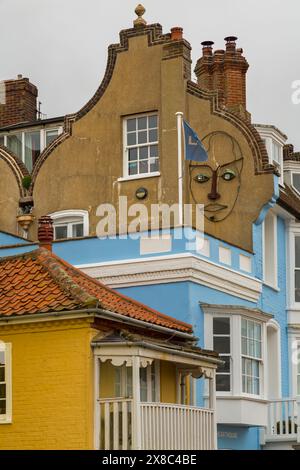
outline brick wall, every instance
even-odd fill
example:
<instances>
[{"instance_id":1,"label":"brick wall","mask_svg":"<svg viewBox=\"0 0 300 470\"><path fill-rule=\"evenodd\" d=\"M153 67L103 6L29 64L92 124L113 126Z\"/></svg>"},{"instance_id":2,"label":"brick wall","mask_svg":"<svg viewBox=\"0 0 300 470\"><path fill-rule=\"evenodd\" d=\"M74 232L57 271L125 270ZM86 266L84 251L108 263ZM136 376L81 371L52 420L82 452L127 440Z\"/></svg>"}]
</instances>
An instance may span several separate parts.
<instances>
[{"instance_id":1,"label":"brick wall","mask_svg":"<svg viewBox=\"0 0 300 470\"><path fill-rule=\"evenodd\" d=\"M90 326L89 320L67 320L69 321L50 322L13 326L0 326L0 341L11 343L12 347L12 424L0 424L0 449L93 449L93 357L90 345L92 337L97 333Z\"/></svg>"},{"instance_id":2,"label":"brick wall","mask_svg":"<svg viewBox=\"0 0 300 470\"><path fill-rule=\"evenodd\" d=\"M20 77L14 80L1 81L0 112L0 127L7 126L23 122L33 121L36 119L37 101L38 90L37 90L36 86L29 82L29 78L24 78Z\"/></svg>"}]
</instances>

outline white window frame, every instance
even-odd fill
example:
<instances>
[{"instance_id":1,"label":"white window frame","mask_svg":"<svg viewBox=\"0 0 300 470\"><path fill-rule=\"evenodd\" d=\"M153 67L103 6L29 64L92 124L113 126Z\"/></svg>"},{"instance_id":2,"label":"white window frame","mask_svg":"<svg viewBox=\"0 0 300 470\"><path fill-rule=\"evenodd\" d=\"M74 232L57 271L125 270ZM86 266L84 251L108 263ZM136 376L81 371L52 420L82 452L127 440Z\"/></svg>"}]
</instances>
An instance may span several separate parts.
<instances>
[{"instance_id":1,"label":"white window frame","mask_svg":"<svg viewBox=\"0 0 300 470\"><path fill-rule=\"evenodd\" d=\"M12 422L12 355L11 353L12 347L11 343L6 343L0 340L0 351L4 351L5 355L5 373L6 395L6 413L1 415L0 416L0 424L7 424Z\"/></svg>"},{"instance_id":2,"label":"white window frame","mask_svg":"<svg viewBox=\"0 0 300 470\"><path fill-rule=\"evenodd\" d=\"M247 340L253 340L249 336L243 337L242 332L242 325L243 321L247 321L247 334L248 332L248 323L253 323L254 325L256 324L260 326L260 331L261 333L259 343L260 341L260 345L261 355L260 357L253 356L248 353L250 352L244 353L243 351L241 346L241 349L242 372L242 393L248 393L243 391L243 376L247 377L251 377L252 381L256 377L252 375L249 375L243 373L243 359L258 363L258 371L259 369L258 375L259 385L259 391L261 388L261 383L263 367L262 366L262 326L261 322L257 322L256 320L243 317L241 317L241 343L243 343L243 338ZM260 396L260 393L256 394L250 392L249 395L255 395ZM254 341L258 341L254 338L253 339Z\"/></svg>"},{"instance_id":3,"label":"white window frame","mask_svg":"<svg viewBox=\"0 0 300 470\"><path fill-rule=\"evenodd\" d=\"M50 126L39 128L41 127L32 127L20 129L16 129L5 133L0 133L0 137L4 137L4 146L8 147L7 146L7 139L8 135L12 135L21 134L22 148L22 155L19 157L25 165L25 133L38 132L40 133L40 154L44 151L46 147L46 132L52 130L58 130L58 137L63 131L63 127L55 125L56 126Z\"/></svg>"},{"instance_id":4,"label":"white window frame","mask_svg":"<svg viewBox=\"0 0 300 470\"><path fill-rule=\"evenodd\" d=\"M67 219L70 219L69 223L71 224L71 220L75 218L81 218L83 225L83 235L84 237L89 235L89 215L88 211L82 210L65 210L49 214L53 221L53 226L64 225L68 225ZM68 227L68 234L67 238L76 239L72 237L71 228ZM80 221L76 223L81 223Z\"/></svg>"},{"instance_id":5,"label":"white window frame","mask_svg":"<svg viewBox=\"0 0 300 470\"><path fill-rule=\"evenodd\" d=\"M230 373L222 373L222 372L219 374L229 375L230 377L230 389L231 390L218 392L218 393L225 394L231 394L232 392L232 376L233 372L232 367L233 367L232 352L232 320L231 315L226 314L228 315L214 315L212 321L212 329L213 327L213 322L214 318L224 318L229 319L229 335L218 335L214 334L214 330L212 330L213 336L213 341L215 337L225 336L229 336L230 340L229 339L230 349L230 353L220 353L221 360L223 356L228 356L230 359ZM216 375L217 377L218 373L216 370Z\"/></svg>"},{"instance_id":6,"label":"white window frame","mask_svg":"<svg viewBox=\"0 0 300 470\"><path fill-rule=\"evenodd\" d=\"M227 306L218 306L217 310L212 307L204 309L204 313L205 349L213 349L213 317L231 318L230 322L231 330L230 335L231 357L231 391L223 392L219 391L216 393L217 398L228 397L236 397L254 399L266 399L267 393L267 370L266 366L267 348L267 321L269 321L269 317L259 313L255 316L245 308L241 308L231 309ZM248 320L256 322L261 324L262 340L262 353L260 371L260 391L259 395L243 392L242 381L242 343L241 330L242 318Z\"/></svg>"},{"instance_id":7,"label":"white window frame","mask_svg":"<svg viewBox=\"0 0 300 470\"><path fill-rule=\"evenodd\" d=\"M277 229L278 231L277 224L277 215L271 211L269 211L266 216L262 224L262 253L263 283L266 285L276 290L279 290L278 285L278 250ZM274 254L272 270L273 274L273 279L266 279L266 262L271 262L272 260L267 259L266 255L265 236L265 226L267 218L272 219L273 227L273 234L272 232L273 237L274 251L273 256Z\"/></svg>"},{"instance_id":8,"label":"white window frame","mask_svg":"<svg viewBox=\"0 0 300 470\"><path fill-rule=\"evenodd\" d=\"M131 119L135 119L154 115L157 116L157 120L158 124L157 128L158 134L158 140L155 142L141 144L137 144L133 147L140 147L152 145L157 145L159 150L159 114L157 111L144 113L132 115L123 117L123 177L119 178L119 181L128 180L140 179L149 177L160 176L160 170L156 171L144 173L139 173L135 175L129 175L128 170L129 161L128 158L127 133L127 121ZM159 169L160 167L160 153L158 149L158 155Z\"/></svg>"}]
</instances>

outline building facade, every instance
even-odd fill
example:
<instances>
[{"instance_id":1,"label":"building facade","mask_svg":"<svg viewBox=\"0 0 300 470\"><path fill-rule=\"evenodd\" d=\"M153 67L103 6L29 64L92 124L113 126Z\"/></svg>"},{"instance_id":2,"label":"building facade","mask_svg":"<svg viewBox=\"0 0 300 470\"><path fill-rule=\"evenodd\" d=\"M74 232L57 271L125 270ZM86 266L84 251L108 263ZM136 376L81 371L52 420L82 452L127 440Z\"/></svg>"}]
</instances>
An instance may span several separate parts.
<instances>
[{"instance_id":1,"label":"building facade","mask_svg":"<svg viewBox=\"0 0 300 470\"><path fill-rule=\"evenodd\" d=\"M92 277L143 303L192 325L201 347L219 352L224 364L217 369L216 383L218 436L218 448L251 449L289 447L298 439L298 414L299 375L297 360L300 300L299 229L300 210L299 187L299 156L286 142L286 136L272 125L253 124L246 104L246 77L248 64L233 35L225 39L225 50L214 50L212 41L203 41L203 52L195 66L196 82L191 79L191 47L178 26L165 35L160 24L148 25L143 17L145 10L139 6L133 28L120 31L120 42L109 47L107 68L103 80L95 94L79 112L65 117L63 131L37 156L31 173L7 147L0 148L2 198L0 204L1 254L8 255L36 249L37 221L42 215L50 215L54 223L54 253ZM203 163L183 161L183 203L192 205L192 220L183 230L172 212L168 224L164 226L162 212L178 202L178 148L176 115L180 111L200 137L208 153L208 161ZM204 234L194 225L196 204L204 204ZM207 400L207 386L200 379L196 392L198 406ZM111 234L108 214L111 207L115 209L116 232ZM160 209L159 217L155 219L151 211L154 204ZM25 176L30 176L28 185L24 187Z\"/></svg>"}]
</instances>

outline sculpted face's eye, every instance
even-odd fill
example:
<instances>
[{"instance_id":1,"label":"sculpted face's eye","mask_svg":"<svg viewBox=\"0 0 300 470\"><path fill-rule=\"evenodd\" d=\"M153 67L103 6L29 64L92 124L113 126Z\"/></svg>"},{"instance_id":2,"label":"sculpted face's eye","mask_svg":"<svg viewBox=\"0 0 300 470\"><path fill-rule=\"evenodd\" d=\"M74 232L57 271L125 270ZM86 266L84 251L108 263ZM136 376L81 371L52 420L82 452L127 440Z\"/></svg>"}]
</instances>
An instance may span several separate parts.
<instances>
[{"instance_id":1,"label":"sculpted face's eye","mask_svg":"<svg viewBox=\"0 0 300 470\"><path fill-rule=\"evenodd\" d=\"M199 183L204 183L208 181L210 179L209 176L208 176L204 174L200 174L196 175L194 179Z\"/></svg>"},{"instance_id":2,"label":"sculpted face's eye","mask_svg":"<svg viewBox=\"0 0 300 470\"><path fill-rule=\"evenodd\" d=\"M230 181L233 180L236 176L236 175L234 171L230 169L226 169L222 175L221 174L222 178L226 181Z\"/></svg>"}]
</instances>

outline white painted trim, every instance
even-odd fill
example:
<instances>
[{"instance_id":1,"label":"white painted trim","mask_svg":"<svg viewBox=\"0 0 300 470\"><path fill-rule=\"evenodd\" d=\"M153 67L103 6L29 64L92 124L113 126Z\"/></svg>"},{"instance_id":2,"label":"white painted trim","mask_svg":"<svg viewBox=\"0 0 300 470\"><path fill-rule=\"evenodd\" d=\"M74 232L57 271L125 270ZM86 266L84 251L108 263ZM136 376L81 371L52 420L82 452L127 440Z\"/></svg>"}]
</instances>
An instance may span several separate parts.
<instances>
[{"instance_id":1,"label":"white painted trim","mask_svg":"<svg viewBox=\"0 0 300 470\"><path fill-rule=\"evenodd\" d=\"M245 274L217 264L205 259L202 259L189 253L179 253L179 254L154 257L141 258L107 262L77 265L75 266L90 276L98 279L111 287L124 287L175 282L191 281L252 302L257 302L260 296L262 289L262 284L260 280Z\"/></svg>"},{"instance_id":2,"label":"white painted trim","mask_svg":"<svg viewBox=\"0 0 300 470\"><path fill-rule=\"evenodd\" d=\"M262 228L262 241L263 275L263 283L268 286L278 291L279 291L278 284L278 251L277 228L277 215L270 211L266 216L265 220L263 221ZM266 220L271 220L273 225L273 243L274 247L273 256L273 264L272 266L273 280L266 280L266 262L271 262L272 259L267 259L266 255L265 242L266 242L265 237L265 228Z\"/></svg>"},{"instance_id":3,"label":"white painted trim","mask_svg":"<svg viewBox=\"0 0 300 470\"><path fill-rule=\"evenodd\" d=\"M100 406L101 406L99 402L100 392L100 363L99 358L94 356L94 449L99 451L100 447Z\"/></svg>"},{"instance_id":4,"label":"white painted trim","mask_svg":"<svg viewBox=\"0 0 300 470\"><path fill-rule=\"evenodd\" d=\"M136 180L148 178L157 177L161 175L162 174L158 171L156 172L155 172L147 174L142 174L129 176L123 177L118 178L117 182L122 182L127 181Z\"/></svg>"},{"instance_id":5,"label":"white painted trim","mask_svg":"<svg viewBox=\"0 0 300 470\"><path fill-rule=\"evenodd\" d=\"M83 236L88 236L89 234L89 215L88 211L84 210L73 209L69 209L67 210L59 211L49 214L49 215L52 219L54 223L54 226L59 223L61 219L66 219L74 217L78 217L82 218L83 228ZM67 220L65 224L68 224ZM71 237L67 236L69 237L67 238L73 238Z\"/></svg>"},{"instance_id":6,"label":"white painted trim","mask_svg":"<svg viewBox=\"0 0 300 470\"><path fill-rule=\"evenodd\" d=\"M5 354L5 373L6 395L6 415L0 415L0 424L8 424L12 423L12 351L12 343L6 343L0 340L0 350L4 350Z\"/></svg>"}]
</instances>

